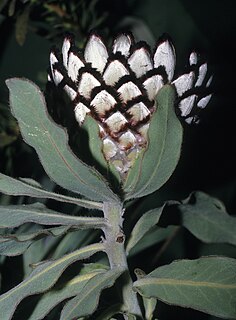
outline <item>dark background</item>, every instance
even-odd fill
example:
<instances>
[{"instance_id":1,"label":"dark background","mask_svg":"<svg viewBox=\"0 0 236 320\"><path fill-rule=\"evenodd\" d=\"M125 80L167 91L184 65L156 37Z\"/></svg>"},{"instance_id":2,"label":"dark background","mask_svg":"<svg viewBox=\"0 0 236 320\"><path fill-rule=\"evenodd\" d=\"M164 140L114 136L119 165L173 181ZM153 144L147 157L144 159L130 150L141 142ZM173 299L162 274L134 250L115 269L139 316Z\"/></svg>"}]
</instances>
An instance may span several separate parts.
<instances>
[{"instance_id":1,"label":"dark background","mask_svg":"<svg viewBox=\"0 0 236 320\"><path fill-rule=\"evenodd\" d=\"M230 214L235 214L236 202L236 179L235 170L236 156L235 152L236 114L235 98L236 94L235 76L236 68L235 34L236 30L236 2L232 0L201 0L197 1L181 0L121 0L101 1L78 1L80 10L74 11L68 8L67 1L37 1L28 9L29 1L16 1L16 6L14 12L10 12L13 1L1 1L0 30L0 171L13 176L27 176L40 180L44 174L35 152L23 143L16 126L9 115L8 111L8 93L4 82L7 78L16 76L29 78L45 89L50 47L54 44L61 45L64 32L69 31L75 32L79 44L83 44L89 31L95 27L106 37L110 39L118 32L122 30L132 30L137 40L145 40L153 47L158 38L164 33L168 33L171 37L176 49L177 60L176 75L181 74L186 66L190 52L195 49L208 61L210 73L214 75L212 86L213 96L209 104L202 114L200 124L191 126L184 125L185 132L181 158L178 167L168 183L159 191L147 198L148 206L153 207L168 199L184 199L192 190L202 190L222 200ZM160 319L170 319L174 316L180 314L183 319L209 319L209 317L197 312L185 311L180 312L178 308L163 307L166 315ZM183 236L192 243L184 250L191 256L195 257L200 252L195 250L194 245L199 248L199 243L195 243L189 234ZM56 5L62 8L64 4L69 17L60 16L59 12L47 9L45 3ZM211 252L216 253L230 252L235 257L232 248L227 247L221 248L211 245ZM25 9L30 11L26 30L19 17L26 16ZM209 253L208 247L204 247L202 253ZM175 247L171 249L181 250L177 242ZM87 9L94 2L94 8Z\"/></svg>"}]
</instances>

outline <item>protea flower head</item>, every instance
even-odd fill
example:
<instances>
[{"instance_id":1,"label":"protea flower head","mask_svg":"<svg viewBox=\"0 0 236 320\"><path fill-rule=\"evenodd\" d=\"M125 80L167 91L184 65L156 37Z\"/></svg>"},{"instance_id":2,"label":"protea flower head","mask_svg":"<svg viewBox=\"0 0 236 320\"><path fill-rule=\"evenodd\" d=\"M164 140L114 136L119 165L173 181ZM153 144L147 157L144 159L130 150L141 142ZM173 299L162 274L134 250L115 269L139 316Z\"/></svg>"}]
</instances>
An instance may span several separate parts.
<instances>
[{"instance_id":1,"label":"protea flower head","mask_svg":"<svg viewBox=\"0 0 236 320\"><path fill-rule=\"evenodd\" d=\"M199 88L210 86L211 78L206 82L207 64L199 64L196 52L191 53L189 60L189 71L173 80L176 59L174 47L168 38L160 40L153 53L145 42L135 42L131 34L121 34L115 38L111 48L107 49L102 39L95 33L91 33L83 52L77 49L72 36L67 36L64 40L62 47L62 55L53 50L50 55L50 71L49 78L55 85L64 89L73 102L75 117L79 125L82 125L87 115L90 115L96 119L100 130L100 136L103 142L103 152L105 159L113 164L123 177L126 174L141 150L147 146L147 134L151 117L157 106L155 100L158 91L167 83L174 85L177 93L177 107L181 116L189 123L198 121L198 110L205 108L211 96L199 96Z\"/></svg>"}]
</instances>

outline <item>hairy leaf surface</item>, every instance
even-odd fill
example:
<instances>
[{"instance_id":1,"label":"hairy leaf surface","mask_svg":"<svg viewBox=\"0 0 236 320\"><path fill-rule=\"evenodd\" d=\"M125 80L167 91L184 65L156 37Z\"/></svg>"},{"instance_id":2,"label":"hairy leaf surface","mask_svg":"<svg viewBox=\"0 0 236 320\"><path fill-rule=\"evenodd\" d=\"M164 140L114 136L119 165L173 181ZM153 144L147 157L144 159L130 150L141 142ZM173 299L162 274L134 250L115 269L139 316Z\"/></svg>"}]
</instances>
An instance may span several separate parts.
<instances>
[{"instance_id":1,"label":"hairy leaf surface","mask_svg":"<svg viewBox=\"0 0 236 320\"><path fill-rule=\"evenodd\" d=\"M104 251L104 244L98 243L83 248L66 255L59 259L54 261L49 261L40 263L32 272L28 278L27 278L17 286L5 293L0 296L0 307L2 320L10 320L12 317L18 304L25 298L34 294L44 292L53 286L66 268L75 261L87 258L99 251Z\"/></svg>"},{"instance_id":2,"label":"hairy leaf surface","mask_svg":"<svg viewBox=\"0 0 236 320\"><path fill-rule=\"evenodd\" d=\"M42 187L38 182L32 179L22 178L16 179L0 173L0 191L3 193L15 196L20 196L24 195L27 196L40 198L53 199L62 202L70 203L87 208L92 209L102 209L102 204L100 203L83 199L80 199L59 194L45 190Z\"/></svg>"},{"instance_id":3,"label":"hairy leaf surface","mask_svg":"<svg viewBox=\"0 0 236 320\"><path fill-rule=\"evenodd\" d=\"M25 79L13 78L5 81L10 91L10 104L14 115L18 121L22 135L25 141L35 149L45 170L51 179L64 188L83 195L92 200L108 201L112 199L117 201L117 198L108 186L103 177L94 169L88 166L80 160L73 154L68 145L68 137L65 130L52 121L47 111L44 96L36 85Z\"/></svg>"},{"instance_id":4,"label":"hairy leaf surface","mask_svg":"<svg viewBox=\"0 0 236 320\"><path fill-rule=\"evenodd\" d=\"M105 222L103 218L95 217L82 217L63 214L47 208L47 207L40 203L34 203L36 204L24 205L18 205L0 206L0 228L13 228L28 222L31 222L43 225L56 225L75 226L83 228L93 228L100 227L104 226Z\"/></svg>"},{"instance_id":5,"label":"hairy leaf surface","mask_svg":"<svg viewBox=\"0 0 236 320\"><path fill-rule=\"evenodd\" d=\"M115 269L105 272L107 273L97 275L90 280L83 288L79 295L78 295L67 303L63 309L61 315L60 320L71 320L78 317L83 317L92 314L95 310L98 304L99 298L102 290L113 285L115 281L122 273L124 269Z\"/></svg>"},{"instance_id":6,"label":"hairy leaf surface","mask_svg":"<svg viewBox=\"0 0 236 320\"><path fill-rule=\"evenodd\" d=\"M202 192L195 192L190 195L190 197L185 200L183 204L178 205L181 215L181 219L183 226L187 228L192 234L201 240L207 243L227 243L231 244L236 245L236 217L231 216L227 213L225 208L221 201Z\"/></svg>"},{"instance_id":7,"label":"hairy leaf surface","mask_svg":"<svg viewBox=\"0 0 236 320\"><path fill-rule=\"evenodd\" d=\"M49 291L49 292L44 294L36 306L36 307L28 320L39 320L44 319L47 314L57 305L66 299L70 298L79 294L88 281L97 275L101 275L105 272L107 272L107 270L101 268L96 270L91 270L88 272L84 272L71 280L67 283L59 291L58 289Z\"/></svg>"},{"instance_id":8,"label":"hairy leaf surface","mask_svg":"<svg viewBox=\"0 0 236 320\"><path fill-rule=\"evenodd\" d=\"M129 173L124 185L125 198L129 199L141 197L151 193L159 189L171 176L179 160L181 148L183 131L182 126L175 113L174 107L175 97L175 91L173 87L169 85L165 85L159 92L157 96L157 109L152 118L148 132L149 139L147 148L139 157L135 162Z\"/></svg>"},{"instance_id":9,"label":"hairy leaf surface","mask_svg":"<svg viewBox=\"0 0 236 320\"><path fill-rule=\"evenodd\" d=\"M205 257L195 260L180 260L158 268L143 278L135 282L134 286L139 293L145 297L149 298L153 297L161 300L167 303L195 309L202 311L215 316L230 319L236 319L236 260L231 258L221 257Z\"/></svg>"}]
</instances>

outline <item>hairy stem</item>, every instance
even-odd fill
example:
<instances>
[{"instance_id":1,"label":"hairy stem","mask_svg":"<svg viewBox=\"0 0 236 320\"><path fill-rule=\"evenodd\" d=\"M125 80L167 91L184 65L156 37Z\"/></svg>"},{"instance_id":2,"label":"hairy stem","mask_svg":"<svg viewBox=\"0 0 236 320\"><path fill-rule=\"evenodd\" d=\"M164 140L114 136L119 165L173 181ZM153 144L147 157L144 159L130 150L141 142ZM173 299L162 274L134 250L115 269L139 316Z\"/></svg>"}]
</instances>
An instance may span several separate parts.
<instances>
[{"instance_id":1,"label":"hairy stem","mask_svg":"<svg viewBox=\"0 0 236 320\"><path fill-rule=\"evenodd\" d=\"M142 318L142 316L137 297L136 293L133 290L133 283L129 272L125 250L124 244L125 242L125 235L122 228L123 224L123 213L124 209L120 203L111 202L105 202L103 208L104 213L104 217L107 221L107 226L103 230L105 237L105 245L111 269L116 268L120 268L124 269L124 273L123 278L125 284L122 289L123 296L123 300L127 306L126 311L130 312L130 313Z\"/></svg>"}]
</instances>

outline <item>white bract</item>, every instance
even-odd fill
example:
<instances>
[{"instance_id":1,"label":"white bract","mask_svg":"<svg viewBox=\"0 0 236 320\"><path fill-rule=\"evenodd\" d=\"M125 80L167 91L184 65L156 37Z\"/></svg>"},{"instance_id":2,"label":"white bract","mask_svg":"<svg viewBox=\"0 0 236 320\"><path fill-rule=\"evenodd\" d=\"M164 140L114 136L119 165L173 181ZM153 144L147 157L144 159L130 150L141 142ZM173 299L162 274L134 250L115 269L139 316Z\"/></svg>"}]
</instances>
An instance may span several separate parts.
<instances>
[{"instance_id":1,"label":"white bract","mask_svg":"<svg viewBox=\"0 0 236 320\"><path fill-rule=\"evenodd\" d=\"M50 67L49 81L64 89L72 101L77 122L82 125L88 113L97 120L100 131L100 136L103 142L103 152L106 160L112 162L123 177L124 177L139 153L147 145L147 133L151 117L157 106L155 100L158 91L167 83L174 85L177 93L177 110L187 123L198 122L198 112L206 106L210 99L211 95L202 95L201 89L209 86L212 79L206 80L207 64L199 64L196 52L191 53L189 60L189 71L173 80L176 60L174 47L170 41L166 38L159 41L153 54L145 42L135 43L132 34L121 34L115 38L111 49L107 49L104 43L98 35L94 33L91 34L83 51L77 49L71 36L65 37L62 49L62 55L52 51L50 55Z\"/></svg>"}]
</instances>

